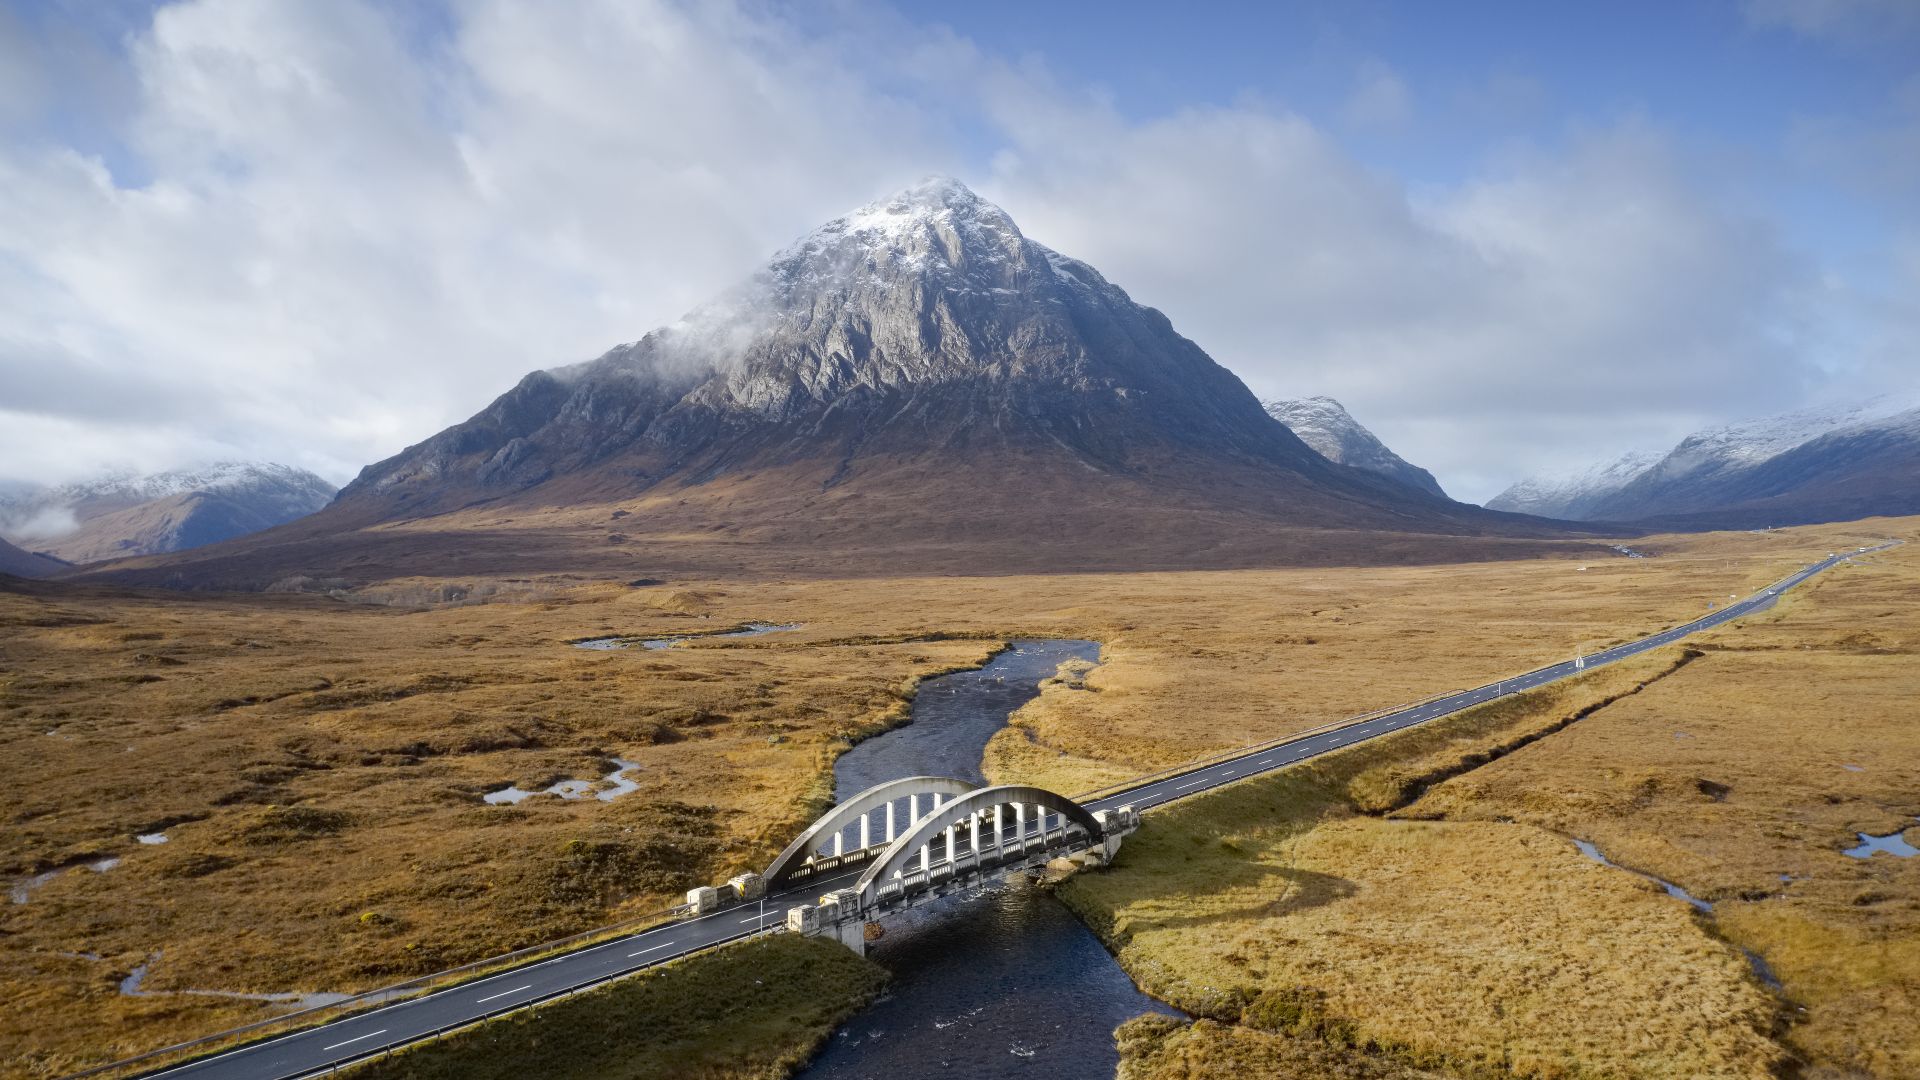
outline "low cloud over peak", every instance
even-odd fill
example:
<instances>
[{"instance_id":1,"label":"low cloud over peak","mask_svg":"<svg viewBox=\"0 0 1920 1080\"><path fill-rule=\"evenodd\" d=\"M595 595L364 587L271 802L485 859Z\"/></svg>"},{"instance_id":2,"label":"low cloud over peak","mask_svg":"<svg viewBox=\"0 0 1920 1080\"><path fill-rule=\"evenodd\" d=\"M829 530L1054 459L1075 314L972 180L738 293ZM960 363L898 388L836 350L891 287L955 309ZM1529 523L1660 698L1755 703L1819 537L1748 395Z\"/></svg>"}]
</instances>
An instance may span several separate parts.
<instances>
[{"instance_id":1,"label":"low cloud over peak","mask_svg":"<svg viewBox=\"0 0 1920 1080\"><path fill-rule=\"evenodd\" d=\"M1086 260L1270 397L1332 394L1462 498L1485 498L1519 476L1665 442L1714 420L1784 410L1842 377L1876 383L1896 377L1888 345L1918 320L1898 290L1870 288L1795 240L1807 231L1745 195L1741 170L1648 110L1602 112L1489 144L1464 167L1423 170L1341 133L1416 141L1438 98L1488 83L1486 71L1452 85L1386 57L1330 66L1324 110L1271 94L1119 96L1040 52L1008 56L964 26L924 26L886 7L854 5L806 20L733 5L592 2L558 7L498 2L396 10L354 0L318 5L191 0L115 25L70 30L20 17L0 23L0 56L38 57L57 28L88 63L14 67L0 174L0 450L10 474L54 483L123 460L154 468L225 455L291 461L337 481L468 414L530 370L582 361L694 311L814 225L933 173L956 175L1005 208L1030 237Z\"/></svg>"}]
</instances>

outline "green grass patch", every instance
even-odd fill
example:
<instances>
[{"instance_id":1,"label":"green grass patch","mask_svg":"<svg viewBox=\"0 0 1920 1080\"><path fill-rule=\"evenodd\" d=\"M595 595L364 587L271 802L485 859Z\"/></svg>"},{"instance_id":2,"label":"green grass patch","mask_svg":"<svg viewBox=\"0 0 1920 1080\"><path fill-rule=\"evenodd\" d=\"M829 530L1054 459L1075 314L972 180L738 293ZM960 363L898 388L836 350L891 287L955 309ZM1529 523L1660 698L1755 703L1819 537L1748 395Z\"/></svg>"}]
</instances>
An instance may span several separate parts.
<instances>
[{"instance_id":1,"label":"green grass patch","mask_svg":"<svg viewBox=\"0 0 1920 1080\"><path fill-rule=\"evenodd\" d=\"M806 1061L839 1024L874 998L886 981L886 971L833 942L778 933L656 968L590 991L506 1016L445 1038L358 1066L349 1073L358 1080L523 1080L531 1076L565 1077L569 1080L737 1080L785 1077Z\"/></svg>"}]
</instances>

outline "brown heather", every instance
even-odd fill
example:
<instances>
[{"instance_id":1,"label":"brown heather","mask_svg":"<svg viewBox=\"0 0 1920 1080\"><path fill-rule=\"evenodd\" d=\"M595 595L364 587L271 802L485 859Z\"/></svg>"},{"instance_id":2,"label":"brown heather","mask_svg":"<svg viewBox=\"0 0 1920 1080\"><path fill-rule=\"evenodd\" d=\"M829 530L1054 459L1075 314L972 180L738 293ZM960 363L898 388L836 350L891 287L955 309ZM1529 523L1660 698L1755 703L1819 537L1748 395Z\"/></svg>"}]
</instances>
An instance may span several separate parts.
<instances>
[{"instance_id":1,"label":"brown heather","mask_svg":"<svg viewBox=\"0 0 1920 1080\"><path fill-rule=\"evenodd\" d=\"M853 740L903 720L917 679L980 662L1008 636L1078 636L1105 642L1102 667L1056 681L989 750L990 771L1072 790L1531 667L1671 625L1833 548L1916 526L1907 520L1754 534L1653 538L1648 561L1590 554L1430 566L940 578L677 581L638 588L562 577L387 580L339 601L306 596L177 594L96 586L10 584L0 590L0 757L15 780L0 833L0 874L15 879L111 854L124 861L104 873L70 869L0 911L3 1073L49 1075L271 1014L274 1006L199 996L124 997L116 981L149 960L146 990L358 991L656 908L688 886L760 864L825 802L833 757ZM1712 649L1705 658L1539 742L1508 747L1538 716L1504 722L1471 746L1422 749L1434 764L1349 780L1339 794L1249 804L1241 853L1208 846L1169 853L1164 838L1204 827L1183 820L1234 792L1153 817L1120 871L1085 883L1119 890L1167 851L1159 914L1246 956L1269 1027L1339 1033L1363 1015L1384 1062L1478 1066L1493 1032L1506 1032L1541 1071L1676 1052L1676 1032L1643 1009L1656 990L1719 1027L1696 1059L1762 1067L1779 1053L1762 1033L1774 1009L1727 945L1627 875L1583 863L1564 842L1529 825L1380 822L1357 812L1418 797L1422 780L1460 773L1411 807L1424 814L1454 787L1520 762L1733 656ZM1460 1038L1405 1056L1446 999L1409 996L1447 970L1464 986L1510 985L1539 958L1580 953L1603 981L1545 980L1540 999L1497 1020L1450 1021ZM1871 949L1913 887L1888 877L1888 900L1860 904L1801 965L1780 955L1789 988L1819 985L1819 963L1843 947ZM536 797L514 808L482 805L483 791L604 775L613 756L640 762L638 791L611 802ZM720 630L752 620L806 624L794 633L601 654L567 644L599 634L660 635ZM1285 898L1297 907L1284 949L1234 918ZM1849 730L1824 712L1824 721L1779 720L1805 740L1793 769ZM1594 832L1617 859L1659 871L1627 838ZM1327 963L1281 986L1282 960L1297 954ZM1336 984L1401 988L1364 1003L1338 998ZM1193 1030L1170 1038L1190 1049L1247 1038ZM1898 667L1901 654L1858 648L1854 662ZM1746 798L1739 776L1726 802L1688 801L1708 813ZM1857 965L1845 969L1880 994L1892 983ZM1896 1039L1876 1027L1853 1037L1884 1049ZM134 835L165 828L169 844L139 846ZM1578 1035L1551 1036L1564 1017L1578 1017ZM1490 747L1512 753L1461 773ZM1755 920L1752 941L1788 930ZM1346 895L1326 880L1379 884ZM1891 802L1860 828L1893 822Z\"/></svg>"}]
</instances>

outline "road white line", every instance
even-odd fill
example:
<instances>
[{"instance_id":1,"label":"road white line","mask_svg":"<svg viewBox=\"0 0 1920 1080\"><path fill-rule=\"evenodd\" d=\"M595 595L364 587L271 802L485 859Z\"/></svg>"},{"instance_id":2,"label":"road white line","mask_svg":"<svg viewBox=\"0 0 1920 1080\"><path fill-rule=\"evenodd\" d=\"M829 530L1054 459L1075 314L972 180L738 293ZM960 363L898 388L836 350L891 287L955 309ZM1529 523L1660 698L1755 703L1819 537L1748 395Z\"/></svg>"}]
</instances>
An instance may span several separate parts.
<instances>
[{"instance_id":1,"label":"road white line","mask_svg":"<svg viewBox=\"0 0 1920 1080\"><path fill-rule=\"evenodd\" d=\"M666 942L653 946L628 954L628 958L632 958L664 948L670 947L676 943L670 942Z\"/></svg>"},{"instance_id":2,"label":"road white line","mask_svg":"<svg viewBox=\"0 0 1920 1080\"><path fill-rule=\"evenodd\" d=\"M323 1051L336 1049L350 1045L354 1043L386 1033L387 1029L380 1029L380 1030L362 1035L342 1042L323 1047Z\"/></svg>"},{"instance_id":3,"label":"road white line","mask_svg":"<svg viewBox=\"0 0 1920 1080\"><path fill-rule=\"evenodd\" d=\"M749 918L739 920L740 924L754 923L763 921L767 917L764 915L757 915Z\"/></svg>"},{"instance_id":4,"label":"road white line","mask_svg":"<svg viewBox=\"0 0 1920 1080\"><path fill-rule=\"evenodd\" d=\"M484 998L479 999L474 1003L483 1004L504 997L518 993L532 988L530 984L524 986L507 991Z\"/></svg>"},{"instance_id":5,"label":"road white line","mask_svg":"<svg viewBox=\"0 0 1920 1080\"><path fill-rule=\"evenodd\" d=\"M1175 790L1185 790L1209 782L1205 779L1193 781L1189 783L1175 786Z\"/></svg>"},{"instance_id":6,"label":"road white line","mask_svg":"<svg viewBox=\"0 0 1920 1080\"><path fill-rule=\"evenodd\" d=\"M1270 766L1272 762L1271 758L1257 761L1255 765L1262 766Z\"/></svg>"}]
</instances>

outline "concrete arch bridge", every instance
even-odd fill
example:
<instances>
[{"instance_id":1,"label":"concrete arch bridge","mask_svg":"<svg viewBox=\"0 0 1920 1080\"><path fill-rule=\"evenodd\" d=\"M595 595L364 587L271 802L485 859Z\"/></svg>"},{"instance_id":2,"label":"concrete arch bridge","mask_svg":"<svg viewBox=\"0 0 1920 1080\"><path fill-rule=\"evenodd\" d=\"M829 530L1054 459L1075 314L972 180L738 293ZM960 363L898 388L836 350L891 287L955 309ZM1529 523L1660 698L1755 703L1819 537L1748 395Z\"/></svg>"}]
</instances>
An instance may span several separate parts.
<instances>
[{"instance_id":1,"label":"concrete arch bridge","mask_svg":"<svg viewBox=\"0 0 1920 1080\"><path fill-rule=\"evenodd\" d=\"M1092 812L1071 799L1045 789L1023 785L982 786L950 777L918 776L878 784L836 805L786 847L751 887L778 894L828 876L844 876L857 867L865 868L853 885L823 894L817 904L789 908L786 926L795 932L833 937L862 952L871 922L1003 875L1066 858L1088 865L1105 865L1118 852L1122 838L1137 827L1138 819L1131 806Z\"/></svg>"}]
</instances>

